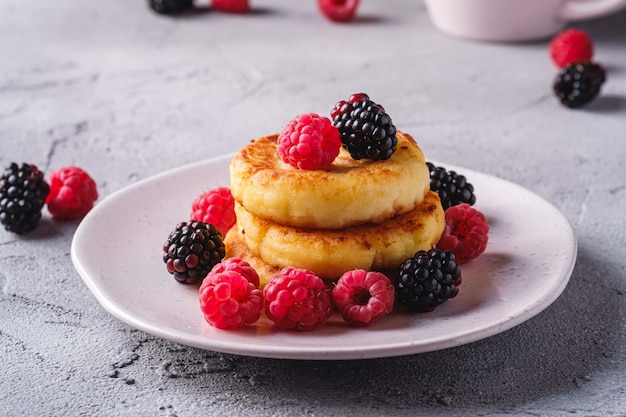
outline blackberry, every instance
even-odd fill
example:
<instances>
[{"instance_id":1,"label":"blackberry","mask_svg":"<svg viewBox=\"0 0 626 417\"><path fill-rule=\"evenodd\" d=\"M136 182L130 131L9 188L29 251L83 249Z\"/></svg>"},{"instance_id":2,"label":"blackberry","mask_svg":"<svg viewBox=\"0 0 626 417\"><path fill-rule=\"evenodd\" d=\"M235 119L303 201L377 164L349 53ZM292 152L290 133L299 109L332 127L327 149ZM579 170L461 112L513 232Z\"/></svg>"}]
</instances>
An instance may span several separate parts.
<instances>
[{"instance_id":1,"label":"blackberry","mask_svg":"<svg viewBox=\"0 0 626 417\"><path fill-rule=\"evenodd\" d=\"M559 72L556 77L553 84L553 89L562 104L569 108L577 108L586 104L595 98L599 94L600 89L606 78L605 71L600 65L593 63L573 62Z\"/></svg>"},{"instance_id":2,"label":"blackberry","mask_svg":"<svg viewBox=\"0 0 626 417\"><path fill-rule=\"evenodd\" d=\"M225 248L222 235L215 225L198 221L180 222L171 232L163 245L163 260L166 264L168 270L179 283L193 284L201 282L215 265L219 263L225 256Z\"/></svg>"},{"instance_id":3,"label":"blackberry","mask_svg":"<svg viewBox=\"0 0 626 417\"><path fill-rule=\"evenodd\" d=\"M24 163L20 166L12 162L0 178L0 222L7 231L22 235L33 231L38 225L43 207L50 190L48 183L45 181L43 173L34 165Z\"/></svg>"},{"instance_id":4,"label":"blackberry","mask_svg":"<svg viewBox=\"0 0 626 417\"><path fill-rule=\"evenodd\" d=\"M360 93L350 97L349 101L341 101L337 103L331 113L333 124L339 131L342 144L348 151L353 158L357 160L365 158L375 160L384 160L389 159L396 149L397 144L396 129L383 107L370 100L366 94Z\"/></svg>"},{"instance_id":5,"label":"blackberry","mask_svg":"<svg viewBox=\"0 0 626 417\"><path fill-rule=\"evenodd\" d=\"M464 203L474 205L476 201L473 185L467 182L465 176L457 174L455 171L448 171L443 167L439 167L427 161L427 166L430 172L430 190L438 193L444 210L452 206Z\"/></svg>"},{"instance_id":6,"label":"blackberry","mask_svg":"<svg viewBox=\"0 0 626 417\"><path fill-rule=\"evenodd\" d=\"M400 266L398 277L395 284L396 294L396 300L399 304L407 306L413 310L423 312L430 312L447 300L454 297L458 294L458 288L462 280L461 268L455 263L455 256L450 252L434 249L427 251L419 251L413 257L408 259Z\"/></svg>"},{"instance_id":7,"label":"blackberry","mask_svg":"<svg viewBox=\"0 0 626 417\"><path fill-rule=\"evenodd\" d=\"M171 15L179 13L193 7L193 0L148 0L149 5L152 10L160 14L164 14Z\"/></svg>"}]
</instances>

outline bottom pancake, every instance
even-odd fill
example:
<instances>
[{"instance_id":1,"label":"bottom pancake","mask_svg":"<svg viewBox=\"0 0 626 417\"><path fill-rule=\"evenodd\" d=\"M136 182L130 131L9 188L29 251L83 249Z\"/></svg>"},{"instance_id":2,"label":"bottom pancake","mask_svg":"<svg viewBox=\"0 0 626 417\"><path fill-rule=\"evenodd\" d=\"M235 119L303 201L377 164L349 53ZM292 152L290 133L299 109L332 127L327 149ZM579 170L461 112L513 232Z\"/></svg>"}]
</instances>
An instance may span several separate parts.
<instances>
[{"instance_id":1,"label":"bottom pancake","mask_svg":"<svg viewBox=\"0 0 626 417\"><path fill-rule=\"evenodd\" d=\"M249 263L252 268L254 268L259 276L260 282L260 288L264 288L265 286L273 276L279 273L282 268L277 266L271 265L262 260L259 256L253 254L247 246L242 240L236 227L232 227L226 235L224 241L226 248L226 258L239 258Z\"/></svg>"},{"instance_id":2,"label":"bottom pancake","mask_svg":"<svg viewBox=\"0 0 626 417\"><path fill-rule=\"evenodd\" d=\"M336 230L322 230L302 229L285 226L275 222L257 217L248 212L241 205L236 205L237 223L229 235L238 230L238 239L248 251L268 265L279 269L285 266L290 266L309 270L326 279L338 279L344 272L354 269L377 270L397 268L402 262L420 250L430 250L438 241L445 226L445 216L437 193L429 191L422 202L413 210L376 225L372 224L362 225ZM227 251L233 251L226 242Z\"/></svg>"}]
</instances>

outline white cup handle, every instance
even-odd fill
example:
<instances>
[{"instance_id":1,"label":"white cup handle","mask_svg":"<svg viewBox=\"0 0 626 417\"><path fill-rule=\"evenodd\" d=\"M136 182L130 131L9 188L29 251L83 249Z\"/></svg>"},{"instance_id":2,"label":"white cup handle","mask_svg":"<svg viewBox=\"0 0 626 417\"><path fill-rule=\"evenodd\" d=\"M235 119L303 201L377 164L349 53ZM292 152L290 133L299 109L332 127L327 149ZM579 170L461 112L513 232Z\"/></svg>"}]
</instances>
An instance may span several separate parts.
<instances>
[{"instance_id":1,"label":"white cup handle","mask_svg":"<svg viewBox=\"0 0 626 417\"><path fill-rule=\"evenodd\" d=\"M602 16L610 14L619 10L626 6L626 0L570 0L564 4L563 8L559 12L558 17L565 21L572 21L588 19Z\"/></svg>"}]
</instances>

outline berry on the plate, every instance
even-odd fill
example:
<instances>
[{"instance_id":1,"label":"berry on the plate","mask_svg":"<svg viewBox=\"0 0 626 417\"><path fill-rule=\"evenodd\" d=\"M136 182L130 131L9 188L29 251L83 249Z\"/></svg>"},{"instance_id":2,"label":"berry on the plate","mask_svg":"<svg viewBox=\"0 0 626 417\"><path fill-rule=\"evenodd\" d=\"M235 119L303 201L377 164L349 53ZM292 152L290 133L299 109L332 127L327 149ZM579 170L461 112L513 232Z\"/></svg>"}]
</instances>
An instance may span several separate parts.
<instances>
[{"instance_id":1,"label":"berry on the plate","mask_svg":"<svg viewBox=\"0 0 626 417\"><path fill-rule=\"evenodd\" d=\"M228 270L209 274L200 287L199 292L200 307L206 321L215 327L222 329L236 329L248 324L252 324L258 320L263 309L263 296L261 291L239 273L233 270Z\"/></svg>"},{"instance_id":2,"label":"berry on the plate","mask_svg":"<svg viewBox=\"0 0 626 417\"><path fill-rule=\"evenodd\" d=\"M483 213L467 204L461 204L448 208L445 212L445 220L446 224L442 236L437 244L437 248L446 251L452 252L455 256L456 263L461 265L470 261L478 257L485 251L488 241L489 226Z\"/></svg>"},{"instance_id":3,"label":"berry on the plate","mask_svg":"<svg viewBox=\"0 0 626 417\"><path fill-rule=\"evenodd\" d=\"M556 77L553 84L553 90L556 95L562 104L569 108L577 108L583 106L593 100L599 93L602 85L605 81L606 77L605 71L600 64L575 62L570 64L559 72Z\"/></svg>"},{"instance_id":4,"label":"berry on the plate","mask_svg":"<svg viewBox=\"0 0 626 417\"><path fill-rule=\"evenodd\" d=\"M222 235L215 225L197 221L180 222L171 232L163 245L163 260L166 264L167 269L179 283L193 284L201 282L216 264L220 262L225 256L225 247L222 239Z\"/></svg>"},{"instance_id":5,"label":"berry on the plate","mask_svg":"<svg viewBox=\"0 0 626 417\"><path fill-rule=\"evenodd\" d=\"M192 8L193 6L193 0L148 0L149 5L152 10L160 14L173 15Z\"/></svg>"},{"instance_id":6,"label":"berry on the plate","mask_svg":"<svg viewBox=\"0 0 626 417\"><path fill-rule=\"evenodd\" d=\"M234 199L228 187L218 187L204 193L193 201L191 210L190 219L212 224L216 226L224 237L236 221L236 217L234 209Z\"/></svg>"},{"instance_id":7,"label":"berry on the plate","mask_svg":"<svg viewBox=\"0 0 626 417\"><path fill-rule=\"evenodd\" d=\"M48 184L45 180L43 174L35 165L24 163L21 166L12 162L5 170L0 178L0 222L7 231L21 235L33 231L38 225L43 207L50 189Z\"/></svg>"},{"instance_id":8,"label":"berry on the plate","mask_svg":"<svg viewBox=\"0 0 626 417\"><path fill-rule=\"evenodd\" d=\"M549 52L552 60L559 68L563 68L572 63L577 62L591 62L594 50L593 43L588 34L582 30L572 29L568 29L554 36L549 45Z\"/></svg>"},{"instance_id":9,"label":"berry on the plate","mask_svg":"<svg viewBox=\"0 0 626 417\"><path fill-rule=\"evenodd\" d=\"M320 10L324 16L333 21L340 22L345 22L353 19L356 13L360 0L318 0L318 5Z\"/></svg>"},{"instance_id":10,"label":"berry on the plate","mask_svg":"<svg viewBox=\"0 0 626 417\"><path fill-rule=\"evenodd\" d=\"M214 266L209 273L209 275L229 271L233 271L239 274L251 283L258 288L260 284L260 279L255 269L247 262L239 258L234 257L225 259L219 263Z\"/></svg>"},{"instance_id":11,"label":"berry on the plate","mask_svg":"<svg viewBox=\"0 0 626 417\"><path fill-rule=\"evenodd\" d=\"M443 167L435 166L433 163L427 162L427 166L430 172L430 187L431 191L438 192L444 211L449 207L464 203L471 205L475 204L476 200L473 185L467 182L465 176L457 174L455 171L448 171Z\"/></svg>"},{"instance_id":12,"label":"berry on the plate","mask_svg":"<svg viewBox=\"0 0 626 417\"><path fill-rule=\"evenodd\" d=\"M338 155L341 145L338 130L331 123L329 119L314 113L300 114L289 122L278 137L278 151L283 161L297 168L311 170L324 168L330 165Z\"/></svg>"},{"instance_id":13,"label":"berry on the plate","mask_svg":"<svg viewBox=\"0 0 626 417\"><path fill-rule=\"evenodd\" d=\"M323 326L333 313L329 291L322 279L310 271L289 267L285 267L276 275L270 279L263 292L265 300L265 313L268 318L282 328L292 330L309 331Z\"/></svg>"},{"instance_id":14,"label":"berry on the plate","mask_svg":"<svg viewBox=\"0 0 626 417\"><path fill-rule=\"evenodd\" d=\"M390 117L385 111L383 107L370 100L369 95L362 93L352 94L348 101L339 101L332 110L333 124L339 129L342 144L354 159L360 159L385 160L390 158L395 151L397 144L396 129Z\"/></svg>"},{"instance_id":15,"label":"berry on the plate","mask_svg":"<svg viewBox=\"0 0 626 417\"><path fill-rule=\"evenodd\" d=\"M51 173L49 177L50 192L46 200L48 210L53 217L57 218L74 219L81 218L93 208L94 203L98 198L97 186L94 180L82 169L76 166L69 166L57 170Z\"/></svg>"},{"instance_id":16,"label":"berry on the plate","mask_svg":"<svg viewBox=\"0 0 626 417\"><path fill-rule=\"evenodd\" d=\"M352 270L343 274L337 282L331 293L333 302L340 312L343 319L351 325L360 326L366 326L376 321L392 311L394 303L395 291L393 285L387 276L379 272L360 270Z\"/></svg>"},{"instance_id":17,"label":"berry on the plate","mask_svg":"<svg viewBox=\"0 0 626 417\"><path fill-rule=\"evenodd\" d=\"M397 303L408 307L413 310L421 312L430 312L447 300L454 297L458 294L458 288L462 280L461 268L456 264L454 254L437 249L432 249L428 251L419 251L412 257L403 262L399 269L399 273L395 285Z\"/></svg>"}]
</instances>

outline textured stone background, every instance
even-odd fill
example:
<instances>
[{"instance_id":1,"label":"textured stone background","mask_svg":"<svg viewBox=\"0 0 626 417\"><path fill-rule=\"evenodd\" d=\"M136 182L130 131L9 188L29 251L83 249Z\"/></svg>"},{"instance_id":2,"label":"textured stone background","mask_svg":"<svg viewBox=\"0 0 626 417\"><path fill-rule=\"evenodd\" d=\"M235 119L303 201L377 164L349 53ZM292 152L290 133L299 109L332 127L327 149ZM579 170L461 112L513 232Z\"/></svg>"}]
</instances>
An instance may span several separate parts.
<instances>
[{"instance_id":1,"label":"textured stone background","mask_svg":"<svg viewBox=\"0 0 626 417\"><path fill-rule=\"evenodd\" d=\"M462 42L435 32L419 0L362 1L359 20L346 26L329 23L319 14L314 1L251 0L255 11L242 17L203 10L172 19L153 14L143 1L111 0L100 2L73 0L38 1L0 0L0 164L28 160L47 172L73 163L82 166L96 179L102 197L148 176L194 161L237 150L252 138L276 131L296 113L314 111L325 114L337 99L365 90L392 113L397 126L415 136L429 158L471 168L511 180L539 194L559 208L571 222L579 239L579 255L570 284L554 304L530 321L499 335L458 348L412 356L374 360L319 362L258 359L199 350L152 337L119 322L101 308L73 268L69 255L71 239L79 222L54 222L46 212L38 230L24 238L0 231L0 344L1 348L0 415L77 416L262 416L324 415L343 416L626 416L626 172L622 159L626 153L626 12L576 25L589 31L596 43L597 58L609 70L602 96L585 109L570 111L558 105L549 88L556 71L547 56L546 42L511 45Z\"/></svg>"}]
</instances>

